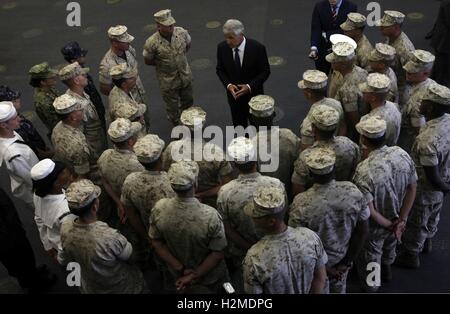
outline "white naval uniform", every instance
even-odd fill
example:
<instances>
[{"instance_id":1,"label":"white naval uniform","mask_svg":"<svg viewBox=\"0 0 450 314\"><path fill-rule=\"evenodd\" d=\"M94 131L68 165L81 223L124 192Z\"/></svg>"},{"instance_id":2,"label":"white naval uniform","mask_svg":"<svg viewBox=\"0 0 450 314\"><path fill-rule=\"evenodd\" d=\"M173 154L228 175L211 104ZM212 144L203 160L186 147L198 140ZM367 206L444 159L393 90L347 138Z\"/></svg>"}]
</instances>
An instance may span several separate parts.
<instances>
[{"instance_id":1,"label":"white naval uniform","mask_svg":"<svg viewBox=\"0 0 450 314\"><path fill-rule=\"evenodd\" d=\"M39 162L38 158L29 146L24 143L22 138L18 133L14 132L14 137L10 138L4 138L0 137L0 166L5 163L10 176L11 186L11 191L14 196L22 200L28 204L33 204L32 181L30 173L32 167Z\"/></svg>"}]
</instances>

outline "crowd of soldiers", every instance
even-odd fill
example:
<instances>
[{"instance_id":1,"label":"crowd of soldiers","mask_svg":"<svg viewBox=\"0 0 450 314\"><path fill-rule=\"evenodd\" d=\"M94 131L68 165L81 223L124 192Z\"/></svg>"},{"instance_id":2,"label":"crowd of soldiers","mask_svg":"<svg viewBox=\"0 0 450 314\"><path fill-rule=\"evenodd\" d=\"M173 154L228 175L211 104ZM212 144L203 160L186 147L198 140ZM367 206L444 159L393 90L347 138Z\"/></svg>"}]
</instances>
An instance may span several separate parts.
<instances>
[{"instance_id":1,"label":"crowd of soldiers","mask_svg":"<svg viewBox=\"0 0 450 314\"><path fill-rule=\"evenodd\" d=\"M111 48L102 59L99 70L100 91L109 97L106 109L85 64L86 51L73 41L61 50L69 64L57 71L44 62L29 69L36 113L49 131L52 147L47 146L30 121L20 115L20 93L2 85L0 92L0 155L10 175L12 194L32 207L43 248L61 265L76 261L81 267L81 293L145 293L150 291L142 273L155 269L161 276L165 292L184 293L221 293L225 283L230 282L236 293L345 293L347 278L352 268L359 277L363 291L374 292L380 288L366 281L368 263L379 263L383 283L392 279L391 264L412 268L420 267L419 253L431 251L431 240L436 233L444 196L450 189L450 89L429 79L435 57L429 52L415 48L401 28L406 16L396 11L387 11L377 25L388 41L372 45L364 34L367 19L359 13L350 13L341 28L347 36L335 43L326 59L333 66L330 76L317 70L306 70L298 84L310 106L297 135L291 130L274 126L275 100L266 94L253 97L249 103L252 125L259 130L255 137L241 136L232 140L225 151L211 142L193 136L206 125L206 111L193 105L192 75L186 56L192 41L187 31L176 25L169 9L154 14L158 29L145 43L143 53L145 64L155 66L169 121L190 130L191 137L175 140L166 146L157 134L148 134L151 111L138 72L136 52L130 44L134 39L123 25L111 27L108 32ZM281 162L275 171L261 171L260 145L270 146L274 131L279 144L275 153ZM194 160L197 150L211 152L215 159ZM63 95L55 89L57 76L69 88ZM185 158L175 160L173 152L181 153Z\"/></svg>"}]
</instances>

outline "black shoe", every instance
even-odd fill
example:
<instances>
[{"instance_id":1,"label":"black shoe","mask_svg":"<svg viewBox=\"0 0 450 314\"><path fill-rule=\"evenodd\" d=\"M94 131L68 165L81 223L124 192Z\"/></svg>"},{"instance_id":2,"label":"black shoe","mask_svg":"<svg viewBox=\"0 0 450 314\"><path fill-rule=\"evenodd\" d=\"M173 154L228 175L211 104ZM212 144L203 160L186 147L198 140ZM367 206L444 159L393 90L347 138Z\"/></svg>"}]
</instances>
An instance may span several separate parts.
<instances>
[{"instance_id":1,"label":"black shoe","mask_svg":"<svg viewBox=\"0 0 450 314\"><path fill-rule=\"evenodd\" d=\"M432 240L431 238L427 238L424 243L424 244L423 248L422 253L427 254L432 252Z\"/></svg>"},{"instance_id":2,"label":"black shoe","mask_svg":"<svg viewBox=\"0 0 450 314\"><path fill-rule=\"evenodd\" d=\"M382 264L381 267L381 278L382 282L387 282L385 283L392 281L392 272L391 265L386 264Z\"/></svg>"},{"instance_id":3,"label":"black shoe","mask_svg":"<svg viewBox=\"0 0 450 314\"><path fill-rule=\"evenodd\" d=\"M54 274L48 274L48 273L44 275L38 274L37 274L35 283L30 287L29 286L28 293L31 294L39 294L45 292L49 289L55 284L57 280L57 276Z\"/></svg>"},{"instance_id":4,"label":"black shoe","mask_svg":"<svg viewBox=\"0 0 450 314\"><path fill-rule=\"evenodd\" d=\"M405 251L401 251L398 255L395 261L395 265L405 268L416 269L420 267L420 260L418 255L409 253Z\"/></svg>"}]
</instances>

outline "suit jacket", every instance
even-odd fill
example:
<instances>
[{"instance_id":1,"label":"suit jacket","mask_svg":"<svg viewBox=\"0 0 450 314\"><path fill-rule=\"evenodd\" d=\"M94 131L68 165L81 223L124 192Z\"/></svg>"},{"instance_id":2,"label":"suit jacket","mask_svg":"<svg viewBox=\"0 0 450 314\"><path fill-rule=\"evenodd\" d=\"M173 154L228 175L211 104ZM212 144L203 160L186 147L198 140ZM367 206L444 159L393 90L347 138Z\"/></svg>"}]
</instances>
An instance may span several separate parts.
<instances>
[{"instance_id":1,"label":"suit jacket","mask_svg":"<svg viewBox=\"0 0 450 314\"><path fill-rule=\"evenodd\" d=\"M450 54L450 1L442 1L440 8L438 16L432 33L432 37L431 46L439 53Z\"/></svg>"},{"instance_id":2,"label":"suit jacket","mask_svg":"<svg viewBox=\"0 0 450 314\"><path fill-rule=\"evenodd\" d=\"M264 83L270 75L270 67L265 46L255 40L246 37L246 42L240 75L237 73L233 57L233 51L224 40L218 45L217 52L217 61L216 72L218 76L225 88L230 84L246 84L250 85L251 93L250 97L264 93L263 86ZM229 92L227 92L229 101L234 102L234 99Z\"/></svg>"},{"instance_id":3,"label":"suit jacket","mask_svg":"<svg viewBox=\"0 0 450 314\"><path fill-rule=\"evenodd\" d=\"M357 6L348 0L342 0L337 17L336 22L333 24L332 17L331 7L328 0L324 0L317 3L314 8L312 16L311 33L311 47L315 45L318 49L320 54L325 54L327 49L332 46L328 41L330 36L337 33L343 33L339 25L346 21L348 13L353 12L357 12ZM321 33L326 32L327 41L326 42Z\"/></svg>"}]
</instances>

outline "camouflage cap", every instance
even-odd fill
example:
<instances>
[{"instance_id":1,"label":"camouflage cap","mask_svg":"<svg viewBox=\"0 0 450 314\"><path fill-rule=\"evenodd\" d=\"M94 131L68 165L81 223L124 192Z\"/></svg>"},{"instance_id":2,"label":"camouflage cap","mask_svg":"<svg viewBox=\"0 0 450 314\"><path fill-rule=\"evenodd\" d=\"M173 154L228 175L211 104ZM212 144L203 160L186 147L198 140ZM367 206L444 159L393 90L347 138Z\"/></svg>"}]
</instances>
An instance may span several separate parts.
<instances>
[{"instance_id":1,"label":"camouflage cap","mask_svg":"<svg viewBox=\"0 0 450 314\"><path fill-rule=\"evenodd\" d=\"M191 188L196 181L198 176L199 170L198 164L194 161L182 160L171 164L170 169L169 167L168 174L169 180L172 186L176 190L186 190Z\"/></svg>"},{"instance_id":2,"label":"camouflage cap","mask_svg":"<svg viewBox=\"0 0 450 314\"><path fill-rule=\"evenodd\" d=\"M134 151L138 159L141 163L151 163L157 160L160 156L165 146L165 142L161 139L160 139L158 135L152 134L148 134L143 137L139 138L133 148Z\"/></svg>"},{"instance_id":3,"label":"camouflage cap","mask_svg":"<svg viewBox=\"0 0 450 314\"><path fill-rule=\"evenodd\" d=\"M117 108L114 113L116 118L122 118L127 119L131 121L134 121L140 117L144 114L147 108L145 104L141 104L133 102L125 102L123 103L118 103Z\"/></svg>"},{"instance_id":4,"label":"camouflage cap","mask_svg":"<svg viewBox=\"0 0 450 314\"><path fill-rule=\"evenodd\" d=\"M370 73L367 78L365 83L359 84L359 89L364 93L387 93L389 90L389 86L390 88L391 81L389 77L383 74L377 73Z\"/></svg>"},{"instance_id":5,"label":"camouflage cap","mask_svg":"<svg viewBox=\"0 0 450 314\"><path fill-rule=\"evenodd\" d=\"M376 62L377 61L393 61L395 57L396 53L396 49L393 47L387 44L381 43L377 43L374 48L370 53L367 60Z\"/></svg>"},{"instance_id":6,"label":"camouflage cap","mask_svg":"<svg viewBox=\"0 0 450 314\"><path fill-rule=\"evenodd\" d=\"M245 214L253 218L260 218L269 215L275 214L280 212L284 210L285 206L285 191L279 187L268 185L270 186L261 186L257 188L253 195L253 202L248 203L244 208Z\"/></svg>"},{"instance_id":7,"label":"camouflage cap","mask_svg":"<svg viewBox=\"0 0 450 314\"><path fill-rule=\"evenodd\" d=\"M227 151L228 155L232 158L235 163L239 164L243 164L247 163L251 161L256 161L256 152L252 140L244 137L238 137L233 139L228 146Z\"/></svg>"},{"instance_id":8,"label":"camouflage cap","mask_svg":"<svg viewBox=\"0 0 450 314\"><path fill-rule=\"evenodd\" d=\"M336 155L333 149L322 147L317 147L312 149L305 155L305 162L310 171L315 174L320 175L324 175L328 174L332 172L336 161Z\"/></svg>"},{"instance_id":9,"label":"camouflage cap","mask_svg":"<svg viewBox=\"0 0 450 314\"><path fill-rule=\"evenodd\" d=\"M372 116L366 119L362 119L356 126L356 130L359 132L358 133L368 138L372 138L372 139L381 137L385 134L387 126L386 121L381 118L377 116Z\"/></svg>"},{"instance_id":10,"label":"camouflage cap","mask_svg":"<svg viewBox=\"0 0 450 314\"><path fill-rule=\"evenodd\" d=\"M74 111L79 110L83 110L83 107L81 102L76 98L68 94L63 94L55 99L53 103L53 107L55 108L56 113L61 114L68 114Z\"/></svg>"},{"instance_id":11,"label":"camouflage cap","mask_svg":"<svg viewBox=\"0 0 450 314\"><path fill-rule=\"evenodd\" d=\"M57 72L55 69L51 68L47 62L45 62L32 66L29 70L29 75L34 79L43 79L52 78L57 76Z\"/></svg>"},{"instance_id":12,"label":"camouflage cap","mask_svg":"<svg viewBox=\"0 0 450 314\"><path fill-rule=\"evenodd\" d=\"M84 207L88 205L93 201L100 196L101 192L101 188L93 183L93 182L87 179L81 179L70 184L68 188L65 193L66 198L70 209L79 209Z\"/></svg>"},{"instance_id":13,"label":"camouflage cap","mask_svg":"<svg viewBox=\"0 0 450 314\"><path fill-rule=\"evenodd\" d=\"M31 168L30 173L32 179L36 181L44 179L52 173L55 167L55 164L51 159L47 158L40 161Z\"/></svg>"},{"instance_id":14,"label":"camouflage cap","mask_svg":"<svg viewBox=\"0 0 450 314\"><path fill-rule=\"evenodd\" d=\"M312 125L311 121L308 116L303 120L300 131L301 139L302 144L307 145L312 145L314 142L314 135L312 129Z\"/></svg>"},{"instance_id":15,"label":"camouflage cap","mask_svg":"<svg viewBox=\"0 0 450 314\"><path fill-rule=\"evenodd\" d=\"M89 72L89 68L84 68L80 66L78 62L74 62L74 63L68 65L64 67L59 71L58 75L60 79L60 80L65 81L63 80L68 80L80 75L86 74Z\"/></svg>"},{"instance_id":16,"label":"camouflage cap","mask_svg":"<svg viewBox=\"0 0 450 314\"><path fill-rule=\"evenodd\" d=\"M406 16L402 13L398 11L389 10L385 11L384 10L384 15L381 20L377 20L375 23L376 26L381 27L386 27L398 24L402 24L404 21L405 17Z\"/></svg>"},{"instance_id":17,"label":"camouflage cap","mask_svg":"<svg viewBox=\"0 0 450 314\"><path fill-rule=\"evenodd\" d=\"M17 116L17 112L15 108L13 103L9 101L3 101L1 102L0 103L0 122L6 122Z\"/></svg>"},{"instance_id":18,"label":"camouflage cap","mask_svg":"<svg viewBox=\"0 0 450 314\"><path fill-rule=\"evenodd\" d=\"M435 56L431 53L427 51L418 49L413 52L412 52L410 56L410 60L403 66L403 69L408 73L413 74L426 70L430 70L433 66L435 60Z\"/></svg>"},{"instance_id":19,"label":"camouflage cap","mask_svg":"<svg viewBox=\"0 0 450 314\"><path fill-rule=\"evenodd\" d=\"M321 89L326 87L328 79L327 75L323 72L316 70L308 70L303 73L303 80L299 81L297 86L301 89Z\"/></svg>"},{"instance_id":20,"label":"camouflage cap","mask_svg":"<svg viewBox=\"0 0 450 314\"><path fill-rule=\"evenodd\" d=\"M122 25L118 25L116 26L110 27L108 30L108 37L113 40L119 41L120 42L129 43L133 41L134 37L127 33L127 27Z\"/></svg>"},{"instance_id":21,"label":"camouflage cap","mask_svg":"<svg viewBox=\"0 0 450 314\"><path fill-rule=\"evenodd\" d=\"M130 120L122 118L118 118L110 124L108 130L108 134L112 142L122 142L128 139L136 134L141 130L142 126L141 122L131 122Z\"/></svg>"},{"instance_id":22,"label":"camouflage cap","mask_svg":"<svg viewBox=\"0 0 450 314\"><path fill-rule=\"evenodd\" d=\"M195 106L193 106L187 109L186 109L181 113L180 120L182 124L188 127L194 127L201 126L205 123L206 119L206 113L201 107Z\"/></svg>"},{"instance_id":23,"label":"camouflage cap","mask_svg":"<svg viewBox=\"0 0 450 314\"><path fill-rule=\"evenodd\" d=\"M339 112L335 109L329 106L325 105L317 105L312 111L310 117L311 123L320 130L327 131L331 131L336 129L339 122Z\"/></svg>"},{"instance_id":24,"label":"camouflage cap","mask_svg":"<svg viewBox=\"0 0 450 314\"><path fill-rule=\"evenodd\" d=\"M250 114L256 117L271 117L275 110L275 100L271 96L265 95L258 95L253 97L252 97L249 102L249 110Z\"/></svg>"},{"instance_id":25,"label":"camouflage cap","mask_svg":"<svg viewBox=\"0 0 450 314\"><path fill-rule=\"evenodd\" d=\"M122 63L112 67L109 72L110 76L114 79L130 78L137 77L138 73L138 72L137 68L135 68L129 67L127 63Z\"/></svg>"},{"instance_id":26,"label":"camouflage cap","mask_svg":"<svg viewBox=\"0 0 450 314\"><path fill-rule=\"evenodd\" d=\"M155 22L161 24L165 26L170 26L176 23L175 19L172 17L171 10L167 9L163 10L161 10L155 13L154 16Z\"/></svg>"},{"instance_id":27,"label":"camouflage cap","mask_svg":"<svg viewBox=\"0 0 450 314\"><path fill-rule=\"evenodd\" d=\"M339 42L335 44L334 44L332 48L332 53L331 53L326 56L326 60L330 63L345 62L349 62L353 61L356 56L355 53L355 48L350 44L346 42Z\"/></svg>"},{"instance_id":28,"label":"camouflage cap","mask_svg":"<svg viewBox=\"0 0 450 314\"><path fill-rule=\"evenodd\" d=\"M432 102L443 105L448 106L450 106L450 90L448 87L435 83L437 84L430 84L428 87L427 92L424 97L423 100L431 101Z\"/></svg>"},{"instance_id":29,"label":"camouflage cap","mask_svg":"<svg viewBox=\"0 0 450 314\"><path fill-rule=\"evenodd\" d=\"M344 31L349 31L365 27L366 23L366 17L360 13L352 12L347 15L347 20L339 26Z\"/></svg>"}]
</instances>

